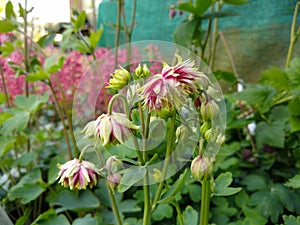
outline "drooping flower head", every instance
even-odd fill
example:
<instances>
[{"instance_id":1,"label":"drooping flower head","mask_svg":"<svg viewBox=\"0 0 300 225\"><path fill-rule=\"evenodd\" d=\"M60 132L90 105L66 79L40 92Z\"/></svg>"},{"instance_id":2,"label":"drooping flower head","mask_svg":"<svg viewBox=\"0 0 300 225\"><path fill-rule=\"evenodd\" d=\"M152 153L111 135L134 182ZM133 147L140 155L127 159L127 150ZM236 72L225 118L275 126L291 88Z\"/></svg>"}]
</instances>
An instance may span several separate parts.
<instances>
[{"instance_id":1,"label":"drooping flower head","mask_svg":"<svg viewBox=\"0 0 300 225\"><path fill-rule=\"evenodd\" d=\"M132 129L139 129L139 127L134 124L128 119L126 114L122 113L117 113L113 112L112 114L103 114L94 121L89 122L86 126L82 131L87 136L94 136L95 139L101 141L103 146L106 146L110 144L115 145L113 144L123 143L130 137L132 136Z\"/></svg>"},{"instance_id":2,"label":"drooping flower head","mask_svg":"<svg viewBox=\"0 0 300 225\"><path fill-rule=\"evenodd\" d=\"M155 76L155 77L142 87L142 94L144 101L144 106L148 107L149 109L160 110L163 108L172 108L173 106L178 107L182 103L183 99L186 94L182 89L180 86L180 83L173 79L166 79L159 74Z\"/></svg>"},{"instance_id":3,"label":"drooping flower head","mask_svg":"<svg viewBox=\"0 0 300 225\"><path fill-rule=\"evenodd\" d=\"M95 185L96 185L98 180L99 174L99 172L94 164L90 162L86 161L81 161L77 159L73 159L73 160L67 162L63 164L58 164L58 166L60 170L56 179L59 179L59 183L65 187L69 187L71 190L76 189L80 190L82 189L86 189L87 185L91 188Z\"/></svg>"},{"instance_id":4,"label":"drooping flower head","mask_svg":"<svg viewBox=\"0 0 300 225\"><path fill-rule=\"evenodd\" d=\"M199 72L194 66L194 61L189 59L183 62L181 58L177 55L178 63L174 66L169 66L165 62L161 74L156 75L147 83L143 86L141 90L142 97L144 100L144 106L145 106L151 109L160 110L165 107L170 108L174 107L177 108L183 103L184 103L187 96L191 91L196 90L196 84L202 77L206 77L203 73Z\"/></svg>"}]
</instances>

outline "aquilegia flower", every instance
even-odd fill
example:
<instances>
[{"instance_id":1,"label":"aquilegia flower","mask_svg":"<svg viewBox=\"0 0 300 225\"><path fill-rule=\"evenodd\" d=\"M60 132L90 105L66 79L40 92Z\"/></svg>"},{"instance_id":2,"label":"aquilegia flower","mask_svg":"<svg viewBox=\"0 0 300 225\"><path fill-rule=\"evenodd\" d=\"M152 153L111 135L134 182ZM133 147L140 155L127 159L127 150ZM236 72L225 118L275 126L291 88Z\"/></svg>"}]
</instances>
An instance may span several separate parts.
<instances>
[{"instance_id":1,"label":"aquilegia flower","mask_svg":"<svg viewBox=\"0 0 300 225\"><path fill-rule=\"evenodd\" d=\"M132 133L132 129L139 129L139 126L137 126L130 121L124 113L117 113L113 112L112 115L108 114L103 114L96 119L96 121L92 121L88 123L84 129L83 128L82 133L85 133L85 135L90 137L92 135L92 131L93 131L93 135L96 140L99 140L103 142L103 146L110 145L108 144L113 144L124 143L127 139L133 135Z\"/></svg>"},{"instance_id":2,"label":"aquilegia flower","mask_svg":"<svg viewBox=\"0 0 300 225\"><path fill-rule=\"evenodd\" d=\"M197 68L193 68L195 62L189 59L183 62L178 55L178 63L173 67L165 63L161 73L156 75L147 83L141 88L141 93L143 97L145 106L151 109L160 110L163 108L171 108L173 107L178 108L184 103L186 99L188 94L192 91L196 89L195 83L201 79L201 78L206 77L203 73L198 71Z\"/></svg>"},{"instance_id":3,"label":"aquilegia flower","mask_svg":"<svg viewBox=\"0 0 300 225\"><path fill-rule=\"evenodd\" d=\"M94 164L90 162L82 160L83 161L81 161L77 159L73 159L73 160L67 162L61 165L59 163L58 166L60 170L56 179L59 179L59 183L63 185L65 187L69 187L71 190L76 189L80 189L78 190L85 189L88 185L91 189L94 185L98 184L97 183L99 172Z\"/></svg>"}]
</instances>

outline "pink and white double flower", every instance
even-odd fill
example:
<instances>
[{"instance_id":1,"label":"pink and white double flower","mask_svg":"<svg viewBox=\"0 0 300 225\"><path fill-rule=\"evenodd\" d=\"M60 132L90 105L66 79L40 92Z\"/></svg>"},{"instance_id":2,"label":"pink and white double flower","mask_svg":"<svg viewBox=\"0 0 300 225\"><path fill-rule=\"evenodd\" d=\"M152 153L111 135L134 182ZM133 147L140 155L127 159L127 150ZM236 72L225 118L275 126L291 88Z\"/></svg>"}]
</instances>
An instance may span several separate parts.
<instances>
[{"instance_id":1,"label":"pink and white double flower","mask_svg":"<svg viewBox=\"0 0 300 225\"><path fill-rule=\"evenodd\" d=\"M182 62L178 56L178 64L172 67L165 63L161 73L156 75L147 83L142 87L141 92L142 97L144 102L144 106L148 107L149 109L160 110L163 108L173 108L171 107L179 108L185 101L189 93L194 91L196 88L196 82L206 77L203 73L198 71L194 66L194 61L189 59Z\"/></svg>"},{"instance_id":2,"label":"pink and white double flower","mask_svg":"<svg viewBox=\"0 0 300 225\"><path fill-rule=\"evenodd\" d=\"M58 166L60 170L58 174L57 181L59 178L59 183L65 187L69 187L71 190L76 189L80 189L78 190L85 189L88 185L91 189L94 185L96 185L100 174L98 170L94 164L90 162L82 160L83 161L81 161L77 159L73 159L61 165L59 163Z\"/></svg>"}]
</instances>

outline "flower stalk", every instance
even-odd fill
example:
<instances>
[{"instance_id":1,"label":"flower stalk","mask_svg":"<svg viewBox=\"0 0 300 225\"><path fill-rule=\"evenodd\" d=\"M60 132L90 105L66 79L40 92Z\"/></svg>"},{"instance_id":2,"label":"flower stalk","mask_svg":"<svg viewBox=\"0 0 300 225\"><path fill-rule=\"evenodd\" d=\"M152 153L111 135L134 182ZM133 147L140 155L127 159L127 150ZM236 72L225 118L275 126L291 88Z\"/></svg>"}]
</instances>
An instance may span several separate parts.
<instances>
[{"instance_id":1,"label":"flower stalk","mask_svg":"<svg viewBox=\"0 0 300 225\"><path fill-rule=\"evenodd\" d=\"M200 217L200 221L199 225L208 225L209 217L209 210L211 194L211 182L210 178L206 178L208 179L204 179L201 183L202 183L202 189L201 202Z\"/></svg>"}]
</instances>

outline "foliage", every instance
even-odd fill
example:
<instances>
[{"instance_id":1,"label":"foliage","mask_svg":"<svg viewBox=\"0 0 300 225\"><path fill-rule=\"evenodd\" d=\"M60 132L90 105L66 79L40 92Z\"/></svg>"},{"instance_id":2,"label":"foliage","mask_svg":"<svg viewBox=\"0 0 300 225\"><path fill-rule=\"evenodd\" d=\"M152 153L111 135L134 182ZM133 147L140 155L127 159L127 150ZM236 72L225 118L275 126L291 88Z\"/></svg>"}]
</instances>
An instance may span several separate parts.
<instances>
[{"instance_id":1,"label":"foliage","mask_svg":"<svg viewBox=\"0 0 300 225\"><path fill-rule=\"evenodd\" d=\"M96 47L103 32L102 28L86 37L81 31L86 17L85 11L73 18L72 22L66 26L58 54L53 46L54 34L47 34L35 43L24 33L23 27L28 25L26 15L32 11L19 6L18 13L9 1L5 8L6 19L0 21L1 81L0 102L1 106L0 121L0 203L15 224L48 225L56 224L69 225L99 224L103 225L116 224L109 192L105 179L100 179L97 185L90 190L69 191L57 184L56 180L59 169L56 165L78 156L78 150L72 140L72 136L79 128L72 129L72 124L68 121L76 87L90 63L101 58L110 49ZM240 92L230 91L226 93L227 119L226 141L219 152L214 167L214 178L211 183L210 223L219 225L270 224L280 224L289 225L300 224L300 175L299 171L300 163L300 58L294 58L286 69L271 67L261 73L261 77L258 84L245 84L244 90ZM169 224L199 224L201 194L202 190L200 183L193 178L189 168L184 168L165 182L151 218L152 222L158 225ZM193 48L204 54L211 27L203 26L232 13L220 10L223 4L245 5L245 0L204 1L180 2L176 7L187 16L178 25L174 32L174 41L182 46ZM145 177L146 169L140 166L138 171L131 169L123 170L122 182L127 184L118 186L113 192L123 224L142 224L144 196L142 188L134 185ZM129 164L133 164L136 157L126 146L110 148L110 152L128 160ZM219 70L215 72L216 77L234 87L237 82L236 76L230 72ZM154 151L149 160L155 162L157 154L161 154L166 146L163 139L163 144ZM105 111L110 94L105 99L103 94L99 106L99 113ZM136 108L132 112L132 120L140 126L140 114ZM127 51L120 51L118 57L119 64L126 63ZM151 121L150 128L155 139L155 129L160 129L158 121ZM115 66L112 55L108 63L102 66L108 70ZM157 191L157 185L150 185L149 192L152 197ZM169 112L159 112L162 119L170 118ZM156 49L149 49L149 54L160 54ZM133 59L140 57L132 50ZM30 43L30 49L25 48L25 42ZM159 68L153 65L151 73ZM215 12L208 12L211 7ZM170 122L165 125L170 129Z\"/></svg>"}]
</instances>

